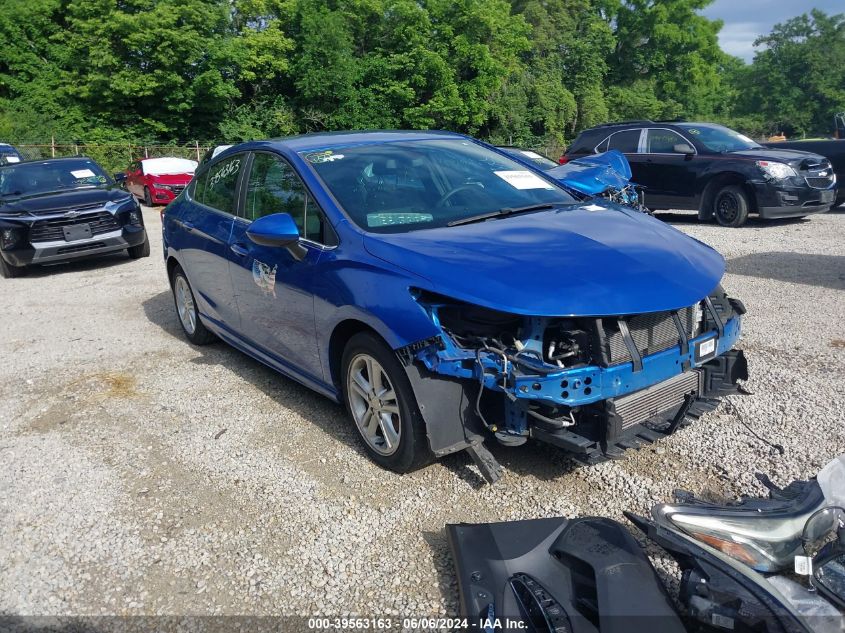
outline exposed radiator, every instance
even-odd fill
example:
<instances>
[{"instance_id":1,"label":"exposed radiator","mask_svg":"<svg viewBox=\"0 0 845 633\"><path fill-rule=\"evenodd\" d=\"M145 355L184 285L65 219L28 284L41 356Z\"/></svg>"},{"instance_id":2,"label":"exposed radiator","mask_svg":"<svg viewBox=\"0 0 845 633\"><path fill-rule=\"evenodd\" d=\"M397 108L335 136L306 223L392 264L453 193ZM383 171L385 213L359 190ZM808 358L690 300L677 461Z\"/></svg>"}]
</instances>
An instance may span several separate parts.
<instances>
[{"instance_id":1,"label":"exposed radiator","mask_svg":"<svg viewBox=\"0 0 845 633\"><path fill-rule=\"evenodd\" d=\"M646 356L672 347L679 344L679 335L672 316L672 311L636 315L625 319L634 342L641 355ZM615 322L608 319L605 323L605 332L607 339L607 349L609 364L614 364L632 361L631 355ZM698 333L701 314L700 309L697 305L681 309L677 311L683 328L689 338L694 338Z\"/></svg>"}]
</instances>

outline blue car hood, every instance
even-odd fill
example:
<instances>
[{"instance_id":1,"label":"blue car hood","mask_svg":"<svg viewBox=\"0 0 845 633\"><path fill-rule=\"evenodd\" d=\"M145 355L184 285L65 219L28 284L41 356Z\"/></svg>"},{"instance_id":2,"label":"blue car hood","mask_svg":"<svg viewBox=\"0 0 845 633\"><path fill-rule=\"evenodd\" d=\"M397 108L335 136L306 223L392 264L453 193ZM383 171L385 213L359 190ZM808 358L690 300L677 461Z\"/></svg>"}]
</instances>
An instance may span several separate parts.
<instances>
[{"instance_id":1,"label":"blue car hood","mask_svg":"<svg viewBox=\"0 0 845 633\"><path fill-rule=\"evenodd\" d=\"M428 289L469 303L516 314L542 316L607 316L676 309L697 303L717 286L725 270L724 259L715 250L648 215L609 204L570 207L503 218L473 224L393 234L365 233L364 246L372 255L430 281Z\"/></svg>"},{"instance_id":2,"label":"blue car hood","mask_svg":"<svg viewBox=\"0 0 845 633\"><path fill-rule=\"evenodd\" d=\"M609 188L620 189L624 188L630 181L632 174L629 162L623 154L617 150L611 150L602 154L592 155L572 161L548 171L548 175L585 194L593 196L601 194Z\"/></svg>"}]
</instances>

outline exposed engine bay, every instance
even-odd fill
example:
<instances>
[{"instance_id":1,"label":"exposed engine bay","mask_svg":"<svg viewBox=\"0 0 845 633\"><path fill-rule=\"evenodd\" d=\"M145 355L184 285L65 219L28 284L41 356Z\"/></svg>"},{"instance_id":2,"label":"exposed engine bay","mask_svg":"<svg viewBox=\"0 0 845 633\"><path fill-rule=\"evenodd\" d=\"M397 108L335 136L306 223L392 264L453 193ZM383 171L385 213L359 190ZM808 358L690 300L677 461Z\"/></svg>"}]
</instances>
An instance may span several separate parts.
<instances>
[{"instance_id":1,"label":"exposed engine bay","mask_svg":"<svg viewBox=\"0 0 845 633\"><path fill-rule=\"evenodd\" d=\"M737 381L747 379L747 364L741 351L732 349L739 336L745 307L737 300L728 298L721 286L699 303L672 311L630 315L590 317L534 317L506 313L464 303L421 290L415 296L442 334L398 351L406 364L420 363L425 369L422 379L443 376L460 379L471 405L465 409L465 424L493 434L504 445L519 445L532 438L558 445L586 462L597 462L672 432L688 420L714 408L720 395L737 392Z\"/></svg>"}]
</instances>

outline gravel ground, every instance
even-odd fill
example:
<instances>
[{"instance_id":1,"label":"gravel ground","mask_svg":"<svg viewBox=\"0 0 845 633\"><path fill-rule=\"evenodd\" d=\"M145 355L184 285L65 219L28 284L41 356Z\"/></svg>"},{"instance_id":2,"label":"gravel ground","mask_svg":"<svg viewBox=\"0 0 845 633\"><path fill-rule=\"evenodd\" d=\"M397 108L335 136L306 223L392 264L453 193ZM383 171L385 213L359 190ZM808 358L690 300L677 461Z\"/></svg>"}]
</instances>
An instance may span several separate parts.
<instances>
[{"instance_id":1,"label":"gravel ground","mask_svg":"<svg viewBox=\"0 0 845 633\"><path fill-rule=\"evenodd\" d=\"M677 488L727 497L760 490L752 473L766 471L779 483L813 475L830 459L845 450L845 333L845 208L802 221L767 224L754 221L741 230L697 225L690 214L665 214L661 217L722 252L729 263L724 286L748 306L742 344L750 360L752 397L733 398L744 420L787 450L781 457L750 436L725 406L671 437L616 462L580 467L554 449L538 445L493 450L507 472L496 486L485 486L467 456L460 454L405 477L384 472L364 458L342 409L221 343L196 349L181 336L161 260L158 211L145 210L154 256L134 262L121 255L40 270L22 279L1 280L0 408L0 613L24 615L193 614L456 614L458 594L442 526L448 522L476 522L561 515L602 515L622 520L623 509L643 513ZM665 576L672 566L659 564Z\"/></svg>"}]
</instances>

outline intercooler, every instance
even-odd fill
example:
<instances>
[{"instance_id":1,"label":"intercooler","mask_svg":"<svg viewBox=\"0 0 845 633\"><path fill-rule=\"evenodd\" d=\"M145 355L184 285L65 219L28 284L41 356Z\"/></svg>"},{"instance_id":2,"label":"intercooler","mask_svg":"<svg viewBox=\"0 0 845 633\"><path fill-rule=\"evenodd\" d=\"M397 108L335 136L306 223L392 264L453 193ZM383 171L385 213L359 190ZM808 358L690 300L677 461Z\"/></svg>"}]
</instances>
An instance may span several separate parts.
<instances>
[{"instance_id":1,"label":"intercooler","mask_svg":"<svg viewBox=\"0 0 845 633\"><path fill-rule=\"evenodd\" d=\"M609 407L621 421L621 429L624 430L634 425L643 423L663 413L671 411L681 405L688 394L700 392L700 380L701 372L697 370L691 370L650 387L609 401Z\"/></svg>"}]
</instances>

